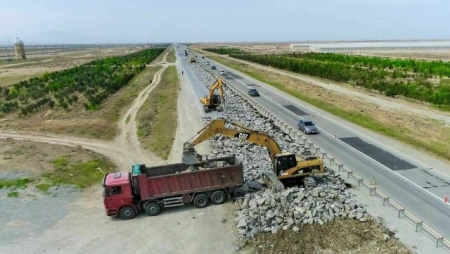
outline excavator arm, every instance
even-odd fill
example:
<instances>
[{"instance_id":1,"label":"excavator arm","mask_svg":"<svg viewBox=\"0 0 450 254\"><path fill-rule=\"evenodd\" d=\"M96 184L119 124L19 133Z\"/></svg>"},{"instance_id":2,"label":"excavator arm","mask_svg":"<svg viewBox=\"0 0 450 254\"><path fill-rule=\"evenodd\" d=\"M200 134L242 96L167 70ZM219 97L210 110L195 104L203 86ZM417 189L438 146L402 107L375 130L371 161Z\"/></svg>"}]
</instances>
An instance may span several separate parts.
<instances>
[{"instance_id":1,"label":"excavator arm","mask_svg":"<svg viewBox=\"0 0 450 254\"><path fill-rule=\"evenodd\" d=\"M211 122L198 132L195 136L190 139L193 141L189 141L184 144L184 150L183 161L184 163L193 164L199 162L199 155L195 151L194 146L218 134L221 134L230 137L236 137L247 141L253 143L258 144L264 146L268 149L269 155L273 163L275 160L275 155L280 154L282 151L277 142L267 134L256 131L236 123L231 122L227 122L225 119L218 119ZM228 123L230 125L241 129L226 128L225 126Z\"/></svg>"}]
</instances>

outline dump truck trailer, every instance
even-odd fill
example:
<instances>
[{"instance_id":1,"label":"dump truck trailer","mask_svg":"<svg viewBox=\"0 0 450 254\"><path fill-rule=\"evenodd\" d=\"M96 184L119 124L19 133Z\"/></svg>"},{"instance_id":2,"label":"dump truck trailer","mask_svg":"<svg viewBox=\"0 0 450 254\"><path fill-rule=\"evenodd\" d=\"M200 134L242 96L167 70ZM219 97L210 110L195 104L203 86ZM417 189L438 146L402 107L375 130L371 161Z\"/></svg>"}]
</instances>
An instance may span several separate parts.
<instances>
[{"instance_id":1,"label":"dump truck trailer","mask_svg":"<svg viewBox=\"0 0 450 254\"><path fill-rule=\"evenodd\" d=\"M110 216L117 215L123 219L132 219L138 212L143 211L150 216L154 216L159 214L163 208L178 206L193 202L197 208L205 208L210 202L214 204L223 204L227 199L232 197L235 188L241 186L244 182L242 162L240 164L234 156L208 160L204 162L193 165L183 164L183 163L150 167L143 165L137 165L133 166L131 172L110 173L105 175L103 179L104 195L104 203L106 215ZM205 168L214 163L221 163L229 166L210 168Z\"/></svg>"}]
</instances>

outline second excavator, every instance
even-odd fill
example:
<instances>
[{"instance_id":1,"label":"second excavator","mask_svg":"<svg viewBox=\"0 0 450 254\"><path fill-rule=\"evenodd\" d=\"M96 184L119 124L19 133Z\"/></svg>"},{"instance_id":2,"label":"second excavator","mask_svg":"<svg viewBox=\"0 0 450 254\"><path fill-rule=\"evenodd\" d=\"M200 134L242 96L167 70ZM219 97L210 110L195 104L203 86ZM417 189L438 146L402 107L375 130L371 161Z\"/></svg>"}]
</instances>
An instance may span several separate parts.
<instances>
[{"instance_id":1,"label":"second excavator","mask_svg":"<svg viewBox=\"0 0 450 254\"><path fill-rule=\"evenodd\" d=\"M223 84L222 80L219 76L214 84L210 86L209 90L208 95L200 99L200 101L202 104L205 112L207 113L213 110L217 110L218 112L222 112L223 110L224 97ZM218 90L219 94L216 94L216 90Z\"/></svg>"},{"instance_id":2,"label":"second excavator","mask_svg":"<svg viewBox=\"0 0 450 254\"><path fill-rule=\"evenodd\" d=\"M194 146L216 135L221 134L225 136L239 138L252 143L258 144L267 148L270 158L273 164L273 168L272 172L265 172L262 177L265 183L272 188L278 191L284 190L284 185L295 185L299 184L307 187L307 182L306 177L324 172L324 164L322 159L316 155L299 156L292 153L283 153L277 142L267 134L253 130L245 126L233 122L229 122L224 119L218 119L212 121L202 129L193 137L189 141L184 144L184 151L182 161L187 164L195 164L202 161L202 156L196 152ZM226 128L227 123L235 128Z\"/></svg>"}]
</instances>

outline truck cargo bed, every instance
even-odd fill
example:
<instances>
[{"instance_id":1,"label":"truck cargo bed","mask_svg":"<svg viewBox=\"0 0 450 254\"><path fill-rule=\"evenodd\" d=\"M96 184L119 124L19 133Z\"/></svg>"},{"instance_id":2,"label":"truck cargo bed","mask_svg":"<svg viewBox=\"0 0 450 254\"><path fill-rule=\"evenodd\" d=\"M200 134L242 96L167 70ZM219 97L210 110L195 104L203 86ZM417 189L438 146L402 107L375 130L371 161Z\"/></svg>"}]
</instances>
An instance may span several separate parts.
<instances>
[{"instance_id":1,"label":"truck cargo bed","mask_svg":"<svg viewBox=\"0 0 450 254\"><path fill-rule=\"evenodd\" d=\"M224 188L234 187L243 183L243 166L233 157L225 157L216 159L209 160L209 162L224 161L230 164L229 166L191 171L186 171L190 165L181 163L179 164L165 165L147 168L144 164L141 167L142 174L132 176L132 182L135 190L139 190L141 200L147 200L198 192L204 192ZM193 166L199 167L203 167L205 163L200 163Z\"/></svg>"}]
</instances>

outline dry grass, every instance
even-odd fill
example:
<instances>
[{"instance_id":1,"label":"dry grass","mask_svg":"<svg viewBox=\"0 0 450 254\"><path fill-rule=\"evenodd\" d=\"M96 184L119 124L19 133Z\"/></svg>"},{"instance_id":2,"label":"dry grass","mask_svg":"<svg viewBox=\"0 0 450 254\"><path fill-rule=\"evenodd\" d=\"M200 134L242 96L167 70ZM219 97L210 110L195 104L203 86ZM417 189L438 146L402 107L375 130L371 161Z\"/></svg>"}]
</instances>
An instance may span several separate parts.
<instances>
[{"instance_id":1,"label":"dry grass","mask_svg":"<svg viewBox=\"0 0 450 254\"><path fill-rule=\"evenodd\" d=\"M152 151L161 158L167 159L172 148L175 137L177 125L177 103L179 91L179 81L176 70L176 67L170 66L163 72L161 80L142 107L139 109L138 116L138 133L139 139L143 147Z\"/></svg>"},{"instance_id":2,"label":"dry grass","mask_svg":"<svg viewBox=\"0 0 450 254\"><path fill-rule=\"evenodd\" d=\"M10 114L0 122L0 129L9 129L27 131L49 132L59 134L80 136L93 138L108 139L114 138L117 132L117 124L122 112L135 98L144 88L150 84L155 73L163 67L160 66L148 67L141 73L131 80L129 84L113 95L108 98L102 105L102 109L95 111L87 111L83 105L84 98L80 96L79 102L67 112L62 110L48 110L39 114L35 114L26 118L22 118L15 114Z\"/></svg>"},{"instance_id":3,"label":"dry grass","mask_svg":"<svg viewBox=\"0 0 450 254\"><path fill-rule=\"evenodd\" d=\"M317 107L325 110L337 116L366 128L396 139L437 156L446 160L450 160L450 127L441 122L434 120L418 116L414 114L379 108L376 104L356 98L349 98L343 94L334 92L296 79L257 68L244 63L238 62L229 58L224 58L214 54L208 53L204 53L212 59L230 67L240 71L254 78L271 85ZM332 133L335 134L339 136L339 133Z\"/></svg>"},{"instance_id":4,"label":"dry grass","mask_svg":"<svg viewBox=\"0 0 450 254\"><path fill-rule=\"evenodd\" d=\"M172 46L171 48L170 46L170 50L167 58L167 62L172 63L174 63L176 60L175 51Z\"/></svg>"},{"instance_id":5,"label":"dry grass","mask_svg":"<svg viewBox=\"0 0 450 254\"><path fill-rule=\"evenodd\" d=\"M270 233L260 234L254 239L250 241L248 245L252 247L255 253L279 254L280 253L286 254L307 253L356 253L365 253L369 254L382 253L411 253L411 251L396 239L392 237L392 233L386 230L386 228L379 223L373 220L365 222L361 222L351 219L345 220L338 220L322 225L303 225L299 226L300 230L297 234L291 230L285 231L280 229L276 235ZM389 239L385 240L385 235L389 236Z\"/></svg>"}]
</instances>

